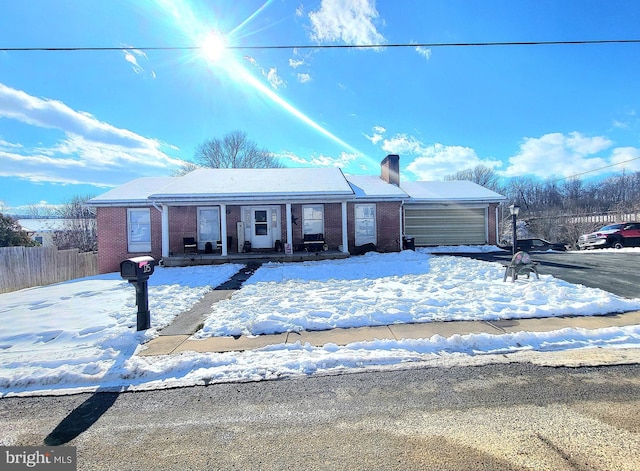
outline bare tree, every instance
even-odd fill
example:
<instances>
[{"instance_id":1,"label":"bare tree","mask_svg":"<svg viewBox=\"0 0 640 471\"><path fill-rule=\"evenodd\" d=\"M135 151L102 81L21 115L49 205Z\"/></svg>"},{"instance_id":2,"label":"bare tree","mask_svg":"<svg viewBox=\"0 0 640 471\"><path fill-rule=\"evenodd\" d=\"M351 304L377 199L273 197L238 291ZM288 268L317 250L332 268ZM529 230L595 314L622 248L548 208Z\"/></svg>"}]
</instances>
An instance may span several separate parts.
<instances>
[{"instance_id":1,"label":"bare tree","mask_svg":"<svg viewBox=\"0 0 640 471\"><path fill-rule=\"evenodd\" d=\"M181 176L191 172L201 167L191 162L185 161L180 168L177 169L172 172L172 176Z\"/></svg>"},{"instance_id":2,"label":"bare tree","mask_svg":"<svg viewBox=\"0 0 640 471\"><path fill-rule=\"evenodd\" d=\"M52 238L56 246L60 249L78 248L82 252L88 252L97 250L97 230L95 210L85 204L92 196L74 196L71 200L62 206L57 213L58 217L64 219L63 228L54 233Z\"/></svg>"},{"instance_id":3,"label":"bare tree","mask_svg":"<svg viewBox=\"0 0 640 471\"><path fill-rule=\"evenodd\" d=\"M206 140L197 146L194 157L195 163L187 163L175 173L181 176L199 167L212 168L280 168L285 166L265 148L261 148L253 141L248 138L246 132L234 131L225 135L222 139L216 138Z\"/></svg>"},{"instance_id":4,"label":"bare tree","mask_svg":"<svg viewBox=\"0 0 640 471\"><path fill-rule=\"evenodd\" d=\"M495 171L495 170L483 165L478 165L472 169L466 169L445 177L444 181L465 180L473 182L491 190L500 193L502 190L500 184L500 176Z\"/></svg>"}]
</instances>

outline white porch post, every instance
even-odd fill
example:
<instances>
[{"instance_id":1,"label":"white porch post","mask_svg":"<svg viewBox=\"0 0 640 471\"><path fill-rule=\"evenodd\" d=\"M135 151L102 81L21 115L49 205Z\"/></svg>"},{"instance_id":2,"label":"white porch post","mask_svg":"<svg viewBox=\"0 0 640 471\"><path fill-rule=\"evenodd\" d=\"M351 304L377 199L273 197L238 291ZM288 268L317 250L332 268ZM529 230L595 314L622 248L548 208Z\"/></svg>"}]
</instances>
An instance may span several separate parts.
<instances>
[{"instance_id":1,"label":"white porch post","mask_svg":"<svg viewBox=\"0 0 640 471\"><path fill-rule=\"evenodd\" d=\"M169 257L169 219L169 209L168 205L162 205L161 231L161 249L162 257Z\"/></svg>"},{"instance_id":2,"label":"white porch post","mask_svg":"<svg viewBox=\"0 0 640 471\"><path fill-rule=\"evenodd\" d=\"M349 253L348 248L348 236L347 213L347 202L343 200L341 204L342 214L342 253Z\"/></svg>"},{"instance_id":3,"label":"white porch post","mask_svg":"<svg viewBox=\"0 0 640 471\"><path fill-rule=\"evenodd\" d=\"M227 237L227 221L226 208L226 204L220 204L221 228L221 246L222 244L221 253L222 256L228 256Z\"/></svg>"},{"instance_id":4,"label":"white porch post","mask_svg":"<svg viewBox=\"0 0 640 471\"><path fill-rule=\"evenodd\" d=\"M287 242L291 247L291 253L293 253L293 248L292 221L292 212L291 203L286 203L286 224Z\"/></svg>"}]
</instances>

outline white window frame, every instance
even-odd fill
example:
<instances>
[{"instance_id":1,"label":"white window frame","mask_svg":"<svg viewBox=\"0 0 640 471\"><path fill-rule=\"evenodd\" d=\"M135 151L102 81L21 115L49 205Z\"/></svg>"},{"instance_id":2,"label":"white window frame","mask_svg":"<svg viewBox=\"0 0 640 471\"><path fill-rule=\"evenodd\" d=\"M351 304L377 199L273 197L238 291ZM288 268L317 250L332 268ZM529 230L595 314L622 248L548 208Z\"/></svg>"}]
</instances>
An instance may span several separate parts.
<instances>
[{"instance_id":1,"label":"white window frame","mask_svg":"<svg viewBox=\"0 0 640 471\"><path fill-rule=\"evenodd\" d=\"M132 253L137 252L151 252L151 219L150 208L127 208L127 230L128 252ZM146 213L148 223L132 222L132 213Z\"/></svg>"},{"instance_id":2,"label":"white window frame","mask_svg":"<svg viewBox=\"0 0 640 471\"><path fill-rule=\"evenodd\" d=\"M205 250L205 246L208 241L212 243L212 248L215 249L217 241L221 240L220 213L220 206L209 206L205 207L197 207L197 238L198 250ZM218 229L217 236L214 241L207 238L202 238L201 227L201 223L203 222L201 218L201 210L212 211L216 212L217 219L214 223Z\"/></svg>"},{"instance_id":3,"label":"white window frame","mask_svg":"<svg viewBox=\"0 0 640 471\"><path fill-rule=\"evenodd\" d=\"M303 236L307 234L313 234L320 233L324 235L324 221L325 217L324 206L323 204L314 204L312 205L303 205L302 208L303 230ZM305 215L307 208L318 212L321 214L321 218L306 218ZM307 229L307 221L314 221L312 222L320 221L320 231L315 230Z\"/></svg>"},{"instance_id":4,"label":"white window frame","mask_svg":"<svg viewBox=\"0 0 640 471\"><path fill-rule=\"evenodd\" d=\"M360 246L369 243L377 244L377 218L376 203L363 204L354 204L355 239L356 246ZM362 231L365 227L367 231Z\"/></svg>"}]
</instances>

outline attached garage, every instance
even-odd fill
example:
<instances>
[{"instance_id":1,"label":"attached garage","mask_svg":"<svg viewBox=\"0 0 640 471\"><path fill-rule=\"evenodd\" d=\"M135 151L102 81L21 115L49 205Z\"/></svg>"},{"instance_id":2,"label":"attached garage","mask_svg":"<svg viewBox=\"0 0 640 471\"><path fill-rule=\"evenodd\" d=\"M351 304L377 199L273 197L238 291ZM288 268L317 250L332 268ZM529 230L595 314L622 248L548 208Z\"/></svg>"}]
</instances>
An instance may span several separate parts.
<instances>
[{"instance_id":1,"label":"attached garage","mask_svg":"<svg viewBox=\"0 0 640 471\"><path fill-rule=\"evenodd\" d=\"M401 187L411 198L404 203L403 218L403 236L414 238L415 246L462 245L497 244L496 209L499 203L505 199L503 196L469 181L456 181L436 182L418 181L416 182L403 182Z\"/></svg>"},{"instance_id":2,"label":"attached garage","mask_svg":"<svg viewBox=\"0 0 640 471\"><path fill-rule=\"evenodd\" d=\"M417 246L452 245L483 245L488 243L488 230L487 213L488 207L462 207L458 206L446 208L436 208L420 205L412 206L406 205L404 213L404 232L407 237L413 237Z\"/></svg>"}]
</instances>

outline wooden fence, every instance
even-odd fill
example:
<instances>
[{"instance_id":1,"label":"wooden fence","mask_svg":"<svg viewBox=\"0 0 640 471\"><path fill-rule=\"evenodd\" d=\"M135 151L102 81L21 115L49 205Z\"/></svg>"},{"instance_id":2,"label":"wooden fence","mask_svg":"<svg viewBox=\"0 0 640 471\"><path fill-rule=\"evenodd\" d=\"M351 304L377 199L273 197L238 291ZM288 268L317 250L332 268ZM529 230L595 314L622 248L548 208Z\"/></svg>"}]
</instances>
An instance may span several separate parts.
<instances>
[{"instance_id":1,"label":"wooden fence","mask_svg":"<svg viewBox=\"0 0 640 471\"><path fill-rule=\"evenodd\" d=\"M4 247L0 248L0 293L4 293L30 287L45 285L98 274L97 263L97 254L89 252L80 253L78 249L59 250L48 247Z\"/></svg>"}]
</instances>

